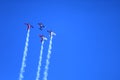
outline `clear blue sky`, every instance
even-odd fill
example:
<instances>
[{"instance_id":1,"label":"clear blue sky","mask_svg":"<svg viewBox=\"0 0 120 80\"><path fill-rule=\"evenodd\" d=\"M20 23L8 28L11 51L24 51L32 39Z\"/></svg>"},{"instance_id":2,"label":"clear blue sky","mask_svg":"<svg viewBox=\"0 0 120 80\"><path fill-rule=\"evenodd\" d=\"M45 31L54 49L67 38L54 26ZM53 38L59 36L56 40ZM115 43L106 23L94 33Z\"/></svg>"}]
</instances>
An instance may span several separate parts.
<instances>
[{"instance_id":1,"label":"clear blue sky","mask_svg":"<svg viewBox=\"0 0 120 80\"><path fill-rule=\"evenodd\" d=\"M0 80L18 80L22 60L25 41L27 31L24 22L29 22L36 28L32 29L31 28L28 54L26 63L27 67L25 68L26 72L24 74L25 77L24 80L35 80L39 56L40 46L41 44L39 39L38 34L44 34L48 39L45 43L44 50L42 65L41 78L43 78L43 73L45 64L45 60L48 48L49 38L48 33L45 31L48 29L52 29L57 35L53 39L53 44L52 53L50 61L48 80L120 80L120 0L87 0L82 0L84 1L78 0L38 0L40 1L34 0L21 0L17 1L13 0L0 0L0 37L1 35L0 42ZM39 31L38 28L37 22L42 22L46 25L46 29L43 32Z\"/></svg>"}]
</instances>

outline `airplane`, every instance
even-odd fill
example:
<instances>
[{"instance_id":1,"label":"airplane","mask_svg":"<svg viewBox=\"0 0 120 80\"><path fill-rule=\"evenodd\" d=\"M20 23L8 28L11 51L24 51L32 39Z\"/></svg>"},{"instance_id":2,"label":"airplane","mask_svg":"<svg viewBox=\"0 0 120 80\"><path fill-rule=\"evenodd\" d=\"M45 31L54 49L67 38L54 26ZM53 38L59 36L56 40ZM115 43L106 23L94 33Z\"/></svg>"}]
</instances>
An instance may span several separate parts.
<instances>
[{"instance_id":1,"label":"airplane","mask_svg":"<svg viewBox=\"0 0 120 80\"><path fill-rule=\"evenodd\" d=\"M47 38L43 35L39 34L40 39L41 37L41 43L43 40L47 40Z\"/></svg>"},{"instance_id":2,"label":"airplane","mask_svg":"<svg viewBox=\"0 0 120 80\"><path fill-rule=\"evenodd\" d=\"M45 28L44 24L42 23L38 23L38 24L40 28L39 28L42 32L43 28Z\"/></svg>"},{"instance_id":3,"label":"airplane","mask_svg":"<svg viewBox=\"0 0 120 80\"><path fill-rule=\"evenodd\" d=\"M46 31L50 34L50 36L56 35L53 31L49 30Z\"/></svg>"},{"instance_id":4,"label":"airplane","mask_svg":"<svg viewBox=\"0 0 120 80\"><path fill-rule=\"evenodd\" d=\"M32 25L28 23L24 23L26 26L27 24L27 30L30 30L28 29L33 28L33 26Z\"/></svg>"}]
</instances>

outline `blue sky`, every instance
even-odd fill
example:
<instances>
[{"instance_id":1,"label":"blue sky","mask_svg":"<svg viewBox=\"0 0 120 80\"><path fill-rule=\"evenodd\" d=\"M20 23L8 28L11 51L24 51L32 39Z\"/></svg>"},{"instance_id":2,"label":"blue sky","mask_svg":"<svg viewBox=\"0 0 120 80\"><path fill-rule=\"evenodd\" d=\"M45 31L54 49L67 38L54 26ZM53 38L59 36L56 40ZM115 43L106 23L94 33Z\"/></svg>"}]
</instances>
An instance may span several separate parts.
<instances>
[{"instance_id":1,"label":"blue sky","mask_svg":"<svg viewBox=\"0 0 120 80\"><path fill-rule=\"evenodd\" d=\"M42 65L41 75L41 79L43 78L43 74L47 52L49 42L49 36L46 30L49 29L53 30L57 35L53 39L52 52L48 74L48 80L120 80L120 42L120 2L116 0L94 0L88 1L74 0L68 1L70 0L50 0L46 1L38 0L40 1L35 0L23 1L7 0L0 1L0 21L1 25L0 32L1 37L0 42L1 45L0 50L0 80L18 80L22 60L25 41L27 31L24 23L27 22L31 23L34 27L34 29L31 29L30 36L29 46L27 60L26 62L27 66L25 69L24 80L35 80L40 49L41 44L39 39L38 34L44 34L48 39L45 43L44 47L44 51ZM43 32L39 31L37 23L42 22L46 25L46 29Z\"/></svg>"}]
</instances>

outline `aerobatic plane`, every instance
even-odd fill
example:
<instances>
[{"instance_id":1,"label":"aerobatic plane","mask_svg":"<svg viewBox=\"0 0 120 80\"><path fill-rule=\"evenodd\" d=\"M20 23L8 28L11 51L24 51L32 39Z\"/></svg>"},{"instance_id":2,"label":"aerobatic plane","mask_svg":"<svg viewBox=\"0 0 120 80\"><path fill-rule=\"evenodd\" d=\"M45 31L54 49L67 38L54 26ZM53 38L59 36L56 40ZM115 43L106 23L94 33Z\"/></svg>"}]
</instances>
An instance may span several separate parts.
<instances>
[{"instance_id":1,"label":"aerobatic plane","mask_svg":"<svg viewBox=\"0 0 120 80\"><path fill-rule=\"evenodd\" d=\"M40 28L39 28L42 32L43 28L45 28L44 24L42 23L38 23L38 24Z\"/></svg>"},{"instance_id":2,"label":"aerobatic plane","mask_svg":"<svg viewBox=\"0 0 120 80\"><path fill-rule=\"evenodd\" d=\"M40 34L39 36L41 39L41 43L43 40L47 40L47 38L43 35Z\"/></svg>"},{"instance_id":3,"label":"aerobatic plane","mask_svg":"<svg viewBox=\"0 0 120 80\"><path fill-rule=\"evenodd\" d=\"M31 24L27 23L24 24L27 25L27 30L30 30L28 29L33 28L33 26Z\"/></svg>"},{"instance_id":4,"label":"aerobatic plane","mask_svg":"<svg viewBox=\"0 0 120 80\"><path fill-rule=\"evenodd\" d=\"M49 30L46 31L50 34L50 36L56 35L53 31Z\"/></svg>"}]
</instances>

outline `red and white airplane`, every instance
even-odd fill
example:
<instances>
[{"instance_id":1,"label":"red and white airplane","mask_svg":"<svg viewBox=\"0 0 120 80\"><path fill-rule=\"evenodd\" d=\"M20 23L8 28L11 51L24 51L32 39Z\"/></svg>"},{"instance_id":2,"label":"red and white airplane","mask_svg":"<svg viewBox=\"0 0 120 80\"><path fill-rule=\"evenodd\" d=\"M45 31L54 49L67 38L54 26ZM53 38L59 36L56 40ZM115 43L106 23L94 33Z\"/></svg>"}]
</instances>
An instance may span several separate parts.
<instances>
[{"instance_id":1,"label":"red and white airplane","mask_svg":"<svg viewBox=\"0 0 120 80\"><path fill-rule=\"evenodd\" d=\"M24 24L27 25L27 30L30 30L28 29L33 28L33 26L31 24L27 23Z\"/></svg>"},{"instance_id":2,"label":"red and white airplane","mask_svg":"<svg viewBox=\"0 0 120 80\"><path fill-rule=\"evenodd\" d=\"M41 37L41 43L43 40L47 40L47 38L43 35L39 34L40 39Z\"/></svg>"},{"instance_id":3,"label":"red and white airplane","mask_svg":"<svg viewBox=\"0 0 120 80\"><path fill-rule=\"evenodd\" d=\"M50 34L50 36L56 35L53 31L49 30L46 31Z\"/></svg>"}]
</instances>

